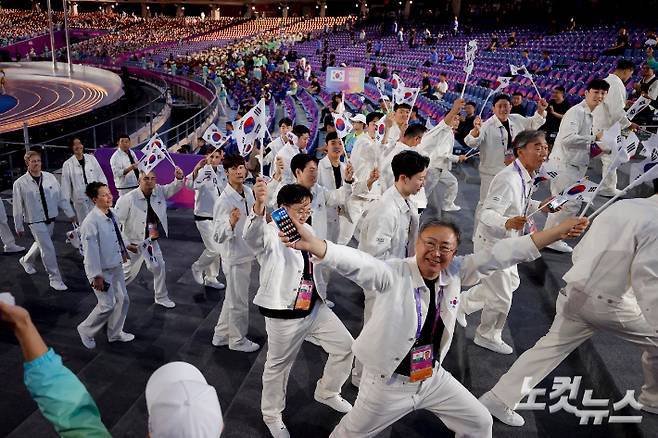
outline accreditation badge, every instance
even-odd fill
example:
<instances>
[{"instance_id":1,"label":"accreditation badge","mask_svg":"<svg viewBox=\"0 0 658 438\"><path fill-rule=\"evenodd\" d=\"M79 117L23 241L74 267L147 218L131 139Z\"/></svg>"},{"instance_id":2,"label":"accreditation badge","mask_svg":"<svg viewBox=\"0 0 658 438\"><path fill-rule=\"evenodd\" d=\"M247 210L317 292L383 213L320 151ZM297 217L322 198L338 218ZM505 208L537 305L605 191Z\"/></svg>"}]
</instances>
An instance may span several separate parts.
<instances>
[{"instance_id":1,"label":"accreditation badge","mask_svg":"<svg viewBox=\"0 0 658 438\"><path fill-rule=\"evenodd\" d=\"M312 281L302 279L299 286L294 308L296 310L309 310L310 308L311 300L313 292L314 285Z\"/></svg>"},{"instance_id":2,"label":"accreditation badge","mask_svg":"<svg viewBox=\"0 0 658 438\"><path fill-rule=\"evenodd\" d=\"M433 370L433 345L422 345L411 349L410 356L411 363L410 366L410 373L409 378L410 382L422 381L432 376Z\"/></svg>"}]
</instances>

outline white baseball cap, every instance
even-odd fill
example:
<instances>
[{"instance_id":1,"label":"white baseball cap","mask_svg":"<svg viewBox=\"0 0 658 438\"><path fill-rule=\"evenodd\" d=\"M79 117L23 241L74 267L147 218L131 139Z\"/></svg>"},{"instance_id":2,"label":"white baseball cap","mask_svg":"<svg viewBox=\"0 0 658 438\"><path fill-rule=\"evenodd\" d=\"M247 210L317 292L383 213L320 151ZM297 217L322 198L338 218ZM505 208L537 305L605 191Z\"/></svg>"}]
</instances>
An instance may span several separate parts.
<instances>
[{"instance_id":1,"label":"white baseball cap","mask_svg":"<svg viewBox=\"0 0 658 438\"><path fill-rule=\"evenodd\" d=\"M366 119L365 115L362 114L358 114L350 118L350 120L356 122L360 122L364 124L366 124Z\"/></svg>"},{"instance_id":2,"label":"white baseball cap","mask_svg":"<svg viewBox=\"0 0 658 438\"><path fill-rule=\"evenodd\" d=\"M162 366L153 373L147 383L145 392L147 408L149 416L149 432L151 438L219 438L223 428L223 422L221 408L215 388L207 383L202 373L194 366L185 362L172 362Z\"/></svg>"}]
</instances>

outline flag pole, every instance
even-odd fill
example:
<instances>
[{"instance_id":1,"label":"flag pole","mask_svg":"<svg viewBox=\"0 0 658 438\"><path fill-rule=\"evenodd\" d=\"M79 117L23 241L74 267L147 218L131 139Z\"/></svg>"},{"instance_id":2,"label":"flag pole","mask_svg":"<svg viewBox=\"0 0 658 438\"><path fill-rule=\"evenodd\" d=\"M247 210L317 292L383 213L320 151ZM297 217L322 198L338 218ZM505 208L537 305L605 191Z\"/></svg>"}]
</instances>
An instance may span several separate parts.
<instances>
[{"instance_id":1,"label":"flag pole","mask_svg":"<svg viewBox=\"0 0 658 438\"><path fill-rule=\"evenodd\" d=\"M496 91L492 89L483 103L479 115L478 113L478 117L482 118L481 117L488 101L495 92Z\"/></svg>"},{"instance_id":2,"label":"flag pole","mask_svg":"<svg viewBox=\"0 0 658 438\"><path fill-rule=\"evenodd\" d=\"M463 86L461 93L460 98L463 98L464 96L467 83L468 80L470 75L470 72L467 72L466 75Z\"/></svg>"},{"instance_id":3,"label":"flag pole","mask_svg":"<svg viewBox=\"0 0 658 438\"><path fill-rule=\"evenodd\" d=\"M411 105L411 108L408 115L407 120L407 125L416 102L417 98L420 93L420 89L419 88L415 94L415 95Z\"/></svg>"}]
</instances>

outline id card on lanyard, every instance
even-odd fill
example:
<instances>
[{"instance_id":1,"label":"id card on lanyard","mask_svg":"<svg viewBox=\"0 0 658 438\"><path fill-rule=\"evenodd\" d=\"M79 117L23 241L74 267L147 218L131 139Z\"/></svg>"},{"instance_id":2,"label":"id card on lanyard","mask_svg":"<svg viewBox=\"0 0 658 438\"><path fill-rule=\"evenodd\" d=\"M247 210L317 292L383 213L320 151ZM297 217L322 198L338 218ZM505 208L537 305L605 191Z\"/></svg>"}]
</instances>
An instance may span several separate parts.
<instances>
[{"instance_id":1,"label":"id card on lanyard","mask_svg":"<svg viewBox=\"0 0 658 438\"><path fill-rule=\"evenodd\" d=\"M529 188L526 188L525 180L524 180L522 171L516 160L513 164L520 178L522 189L522 194L523 210L522 215L527 217L527 214L534 186L531 184ZM527 218L527 222L524 226L522 234L533 233L537 231L537 228L533 218Z\"/></svg>"},{"instance_id":2,"label":"id card on lanyard","mask_svg":"<svg viewBox=\"0 0 658 438\"><path fill-rule=\"evenodd\" d=\"M434 347L433 343L412 347L410 354L410 368L409 381L412 382L422 381L432 376L433 372ZM417 320L416 343L420 337L422 328L422 318L420 288L416 288L414 291L417 315ZM432 337L433 338L437 323L440 316L440 305L443 295L443 286L440 286L439 292L436 298L436 303L435 307L436 311L432 329Z\"/></svg>"},{"instance_id":3,"label":"id card on lanyard","mask_svg":"<svg viewBox=\"0 0 658 438\"><path fill-rule=\"evenodd\" d=\"M295 302L294 309L297 310L309 310L311 305L312 297L314 289L314 285L313 281L302 278L299 285ZM304 272L312 279L313 269L312 264L305 253L302 254L305 260L305 265L308 264L308 272ZM306 265L305 268L306 271Z\"/></svg>"}]
</instances>

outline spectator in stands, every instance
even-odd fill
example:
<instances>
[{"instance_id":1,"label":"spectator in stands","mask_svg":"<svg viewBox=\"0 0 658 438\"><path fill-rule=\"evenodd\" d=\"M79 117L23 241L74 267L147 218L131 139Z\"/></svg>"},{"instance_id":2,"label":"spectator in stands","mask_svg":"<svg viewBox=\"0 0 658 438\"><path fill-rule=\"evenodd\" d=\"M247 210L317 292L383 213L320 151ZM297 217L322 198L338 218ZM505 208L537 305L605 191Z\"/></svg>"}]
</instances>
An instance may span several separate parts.
<instances>
[{"instance_id":1,"label":"spectator in stands","mask_svg":"<svg viewBox=\"0 0 658 438\"><path fill-rule=\"evenodd\" d=\"M387 79L389 78L389 74L387 64L385 63L382 64L382 69L379 75L382 79Z\"/></svg>"},{"instance_id":2,"label":"spectator in stands","mask_svg":"<svg viewBox=\"0 0 658 438\"><path fill-rule=\"evenodd\" d=\"M470 101L465 104L464 108L465 114L460 116L460 122L457 131L455 135L455 139L462 145L464 145L464 139L473 128L475 119L477 118L476 112L477 106L475 102Z\"/></svg>"},{"instance_id":3,"label":"spectator in stands","mask_svg":"<svg viewBox=\"0 0 658 438\"><path fill-rule=\"evenodd\" d=\"M14 333L22 351L24 363L24 381L28 391L44 416L53 426L56 432L63 438L83 437L110 438L110 434L103 423L97 406L90 394L73 372L63 365L61 357L48 347L34 325L27 310L21 307L0 301L0 321L6 323Z\"/></svg>"},{"instance_id":4,"label":"spectator in stands","mask_svg":"<svg viewBox=\"0 0 658 438\"><path fill-rule=\"evenodd\" d=\"M546 122L540 129L547 133L547 142L552 145L559 129L560 123L564 115L569 109L571 106L565 98L565 88L561 86L557 86L553 89L551 98L548 103Z\"/></svg>"},{"instance_id":5,"label":"spectator in stands","mask_svg":"<svg viewBox=\"0 0 658 438\"><path fill-rule=\"evenodd\" d=\"M383 43L381 40L377 40L374 45L375 55L377 57L381 56L381 54L383 47Z\"/></svg>"},{"instance_id":6,"label":"spectator in stands","mask_svg":"<svg viewBox=\"0 0 658 438\"><path fill-rule=\"evenodd\" d=\"M512 31L509 36L506 43L502 47L513 48L517 46L516 36L516 32L514 31Z\"/></svg>"},{"instance_id":7,"label":"spectator in stands","mask_svg":"<svg viewBox=\"0 0 658 438\"><path fill-rule=\"evenodd\" d=\"M451 63L455 60L455 56L453 52L452 48L449 48L448 47L446 56L444 60L444 63Z\"/></svg>"},{"instance_id":8,"label":"spectator in stands","mask_svg":"<svg viewBox=\"0 0 658 438\"><path fill-rule=\"evenodd\" d=\"M423 125L424 127L424 121L420 118L419 114L419 110L417 106L414 106L411 110L409 119L408 124L408 126L417 125Z\"/></svg>"},{"instance_id":9,"label":"spectator in stands","mask_svg":"<svg viewBox=\"0 0 658 438\"><path fill-rule=\"evenodd\" d=\"M521 60L520 64L524 66L529 70L527 71L531 71L531 61L529 57L529 52L526 50L522 50L521 55Z\"/></svg>"},{"instance_id":10,"label":"spectator in stands","mask_svg":"<svg viewBox=\"0 0 658 438\"><path fill-rule=\"evenodd\" d=\"M456 36L458 32L459 27L459 23L457 15L456 17L455 15L452 26L453 35Z\"/></svg>"},{"instance_id":11,"label":"spectator in stands","mask_svg":"<svg viewBox=\"0 0 658 438\"><path fill-rule=\"evenodd\" d=\"M401 47L403 45L404 41L404 29L402 28L400 28L397 33L397 37L398 45Z\"/></svg>"},{"instance_id":12,"label":"spectator in stands","mask_svg":"<svg viewBox=\"0 0 658 438\"><path fill-rule=\"evenodd\" d=\"M430 54L429 61L432 64L430 65L434 65L438 64L439 60L439 57L438 52L436 47L432 47Z\"/></svg>"},{"instance_id":13,"label":"spectator in stands","mask_svg":"<svg viewBox=\"0 0 658 438\"><path fill-rule=\"evenodd\" d=\"M443 99L443 98L448 91L449 87L447 80L447 73L443 72L439 74L439 81L434 87L434 91L433 95L439 100Z\"/></svg>"},{"instance_id":14,"label":"spectator in stands","mask_svg":"<svg viewBox=\"0 0 658 438\"><path fill-rule=\"evenodd\" d=\"M321 86L319 81L317 77L312 76L311 81L311 83L308 88L308 92L312 95L316 95L320 94L321 90Z\"/></svg>"},{"instance_id":15,"label":"spectator in stands","mask_svg":"<svg viewBox=\"0 0 658 438\"><path fill-rule=\"evenodd\" d=\"M368 78L372 78L379 77L380 74L377 69L377 64L373 62L372 67L368 74Z\"/></svg>"},{"instance_id":16,"label":"spectator in stands","mask_svg":"<svg viewBox=\"0 0 658 438\"><path fill-rule=\"evenodd\" d=\"M525 117L526 115L526 110L523 101L523 94L517 91L512 94L512 108L510 112L512 114L518 114Z\"/></svg>"},{"instance_id":17,"label":"spectator in stands","mask_svg":"<svg viewBox=\"0 0 658 438\"><path fill-rule=\"evenodd\" d=\"M432 95L433 91L432 84L427 71L423 71L422 74L421 88L420 93L431 99L436 99L436 97Z\"/></svg>"},{"instance_id":18,"label":"spectator in stands","mask_svg":"<svg viewBox=\"0 0 658 438\"><path fill-rule=\"evenodd\" d=\"M553 62L550 57L550 52L546 51L542 51L542 56L543 58L534 74L544 75L547 74L551 71L553 64Z\"/></svg>"},{"instance_id":19,"label":"spectator in stands","mask_svg":"<svg viewBox=\"0 0 658 438\"><path fill-rule=\"evenodd\" d=\"M603 54L608 55L623 55L625 50L629 47L628 34L626 28L620 28L614 45L604 50Z\"/></svg>"},{"instance_id":20,"label":"spectator in stands","mask_svg":"<svg viewBox=\"0 0 658 438\"><path fill-rule=\"evenodd\" d=\"M297 98L298 86L297 82L295 79L291 79L290 83L290 87L286 94L287 96L291 96L296 99Z\"/></svg>"}]
</instances>

